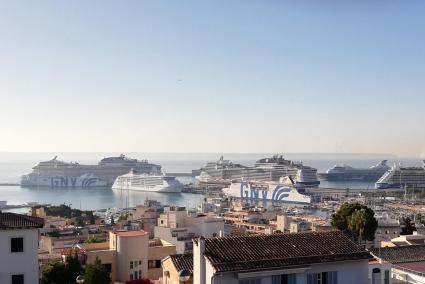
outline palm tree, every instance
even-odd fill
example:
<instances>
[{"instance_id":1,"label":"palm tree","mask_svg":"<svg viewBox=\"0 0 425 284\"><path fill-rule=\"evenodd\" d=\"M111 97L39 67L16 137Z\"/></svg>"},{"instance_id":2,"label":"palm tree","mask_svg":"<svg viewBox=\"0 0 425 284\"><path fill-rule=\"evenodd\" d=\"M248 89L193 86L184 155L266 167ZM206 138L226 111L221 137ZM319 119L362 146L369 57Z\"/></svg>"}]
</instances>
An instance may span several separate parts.
<instances>
[{"instance_id":1,"label":"palm tree","mask_svg":"<svg viewBox=\"0 0 425 284\"><path fill-rule=\"evenodd\" d=\"M348 223L348 226L351 231L353 236L356 236L359 243L360 244L363 239L363 235L367 221L367 214L364 208L359 210L356 210L351 216Z\"/></svg>"}]
</instances>

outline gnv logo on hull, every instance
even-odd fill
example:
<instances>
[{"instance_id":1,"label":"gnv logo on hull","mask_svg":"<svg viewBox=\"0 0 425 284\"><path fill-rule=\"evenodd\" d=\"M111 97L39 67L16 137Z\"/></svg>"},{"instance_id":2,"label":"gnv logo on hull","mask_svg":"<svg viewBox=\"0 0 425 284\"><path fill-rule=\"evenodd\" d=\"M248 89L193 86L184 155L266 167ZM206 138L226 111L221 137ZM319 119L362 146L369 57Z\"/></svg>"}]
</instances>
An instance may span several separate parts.
<instances>
[{"instance_id":1,"label":"gnv logo on hull","mask_svg":"<svg viewBox=\"0 0 425 284\"><path fill-rule=\"evenodd\" d=\"M83 178L77 185L78 178L76 177L53 177L55 178L51 178L51 186L52 188L63 187L70 187L74 188L78 186L82 188L89 187L97 181L98 179L93 177L91 178Z\"/></svg>"},{"instance_id":2,"label":"gnv logo on hull","mask_svg":"<svg viewBox=\"0 0 425 284\"><path fill-rule=\"evenodd\" d=\"M264 204L262 205L266 207L267 201L272 201L272 205L276 205L282 201L286 198L289 197L289 193L291 189L287 187L277 185L273 190L266 189L262 187L257 187L247 183L241 183L240 190L240 196L242 201L244 201L258 205L260 201ZM272 192L271 198L269 198L269 193Z\"/></svg>"}]
</instances>

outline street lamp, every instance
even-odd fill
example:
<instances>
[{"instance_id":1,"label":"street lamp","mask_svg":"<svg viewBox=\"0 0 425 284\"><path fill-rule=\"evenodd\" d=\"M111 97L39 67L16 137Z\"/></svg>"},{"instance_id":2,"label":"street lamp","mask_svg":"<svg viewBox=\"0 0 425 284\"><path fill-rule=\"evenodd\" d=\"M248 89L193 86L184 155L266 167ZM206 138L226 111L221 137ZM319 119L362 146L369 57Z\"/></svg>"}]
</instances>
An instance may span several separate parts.
<instances>
[{"instance_id":1,"label":"street lamp","mask_svg":"<svg viewBox=\"0 0 425 284\"><path fill-rule=\"evenodd\" d=\"M76 282L78 284L83 284L84 282L84 277L80 275L78 277L77 275Z\"/></svg>"},{"instance_id":2,"label":"street lamp","mask_svg":"<svg viewBox=\"0 0 425 284\"><path fill-rule=\"evenodd\" d=\"M184 284L190 279L191 275L191 274L188 270L184 269L178 272L179 278L180 283Z\"/></svg>"}]
</instances>

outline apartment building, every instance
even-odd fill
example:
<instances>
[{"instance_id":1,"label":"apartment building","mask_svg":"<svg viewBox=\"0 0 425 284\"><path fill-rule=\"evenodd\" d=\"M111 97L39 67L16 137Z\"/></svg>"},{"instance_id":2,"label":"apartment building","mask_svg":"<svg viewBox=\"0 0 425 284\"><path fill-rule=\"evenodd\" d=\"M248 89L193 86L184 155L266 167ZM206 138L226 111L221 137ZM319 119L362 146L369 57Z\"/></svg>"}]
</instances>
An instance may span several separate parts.
<instances>
[{"instance_id":1,"label":"apartment building","mask_svg":"<svg viewBox=\"0 0 425 284\"><path fill-rule=\"evenodd\" d=\"M369 269L368 262L372 255L346 237L340 232L334 231L332 232L310 232L291 234L281 234L212 238L198 238L194 240L193 259L193 283L202 284L216 284L220 283L233 284L316 284L320 283L333 284L369 284Z\"/></svg>"},{"instance_id":2,"label":"apartment building","mask_svg":"<svg viewBox=\"0 0 425 284\"><path fill-rule=\"evenodd\" d=\"M156 225L154 231L155 238L162 239L175 245L176 249L179 254L192 250L192 238L197 236L212 237L221 235L224 231L224 220L213 214L201 214L193 212L187 212L184 207L172 207L170 210L160 215L157 226Z\"/></svg>"},{"instance_id":3,"label":"apartment building","mask_svg":"<svg viewBox=\"0 0 425 284\"><path fill-rule=\"evenodd\" d=\"M35 217L11 213L0 212L0 283L5 284L35 284L39 283L38 249L39 234L38 229L43 227L44 223L42 219Z\"/></svg>"},{"instance_id":4,"label":"apartment building","mask_svg":"<svg viewBox=\"0 0 425 284\"><path fill-rule=\"evenodd\" d=\"M94 263L97 257L111 273L112 282L123 282L143 278L147 278L155 280L159 279L162 275L161 260L168 256L176 253L176 247L166 241L157 239L149 240L149 234L141 229L136 231L111 231L109 234L109 241L104 243L84 244L75 245L84 256L85 263Z\"/></svg>"}]
</instances>

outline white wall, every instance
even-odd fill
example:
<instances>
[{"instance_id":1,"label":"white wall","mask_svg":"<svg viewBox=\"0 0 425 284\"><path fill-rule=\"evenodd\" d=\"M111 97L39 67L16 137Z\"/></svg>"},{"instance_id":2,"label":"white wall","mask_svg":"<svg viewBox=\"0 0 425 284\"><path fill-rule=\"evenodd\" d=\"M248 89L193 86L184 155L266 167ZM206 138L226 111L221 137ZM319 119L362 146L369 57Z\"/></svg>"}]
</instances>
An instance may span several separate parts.
<instances>
[{"instance_id":1,"label":"white wall","mask_svg":"<svg viewBox=\"0 0 425 284\"><path fill-rule=\"evenodd\" d=\"M338 284L369 284L368 273L368 260L362 260L360 261L354 261L338 262L334 263L313 265L304 272L302 273L297 273L297 284L307 284L307 273L316 273L330 271L338 271ZM238 284L238 273L227 273L220 275L214 275L214 269L207 261L205 270L206 274L205 278L205 282L199 282L199 284ZM259 275L262 279L262 284L272 284L272 274L274 273L265 272L263 276Z\"/></svg>"},{"instance_id":2,"label":"white wall","mask_svg":"<svg viewBox=\"0 0 425 284\"><path fill-rule=\"evenodd\" d=\"M28 229L24 230L0 230L0 284L7 284L11 283L11 274L24 274L24 279L26 284L35 284L39 283L38 246L38 229ZM24 248L24 252L11 253L10 240L13 237L23 237Z\"/></svg>"},{"instance_id":3,"label":"white wall","mask_svg":"<svg viewBox=\"0 0 425 284\"><path fill-rule=\"evenodd\" d=\"M148 234L140 236L117 236L117 245L116 249L117 261L117 280L122 281L126 281L130 280L130 274L134 275L134 271L142 270L142 278L148 278ZM142 262L141 267L138 263L136 267L133 262L133 269L130 270L130 262L138 261L141 260Z\"/></svg>"}]
</instances>

